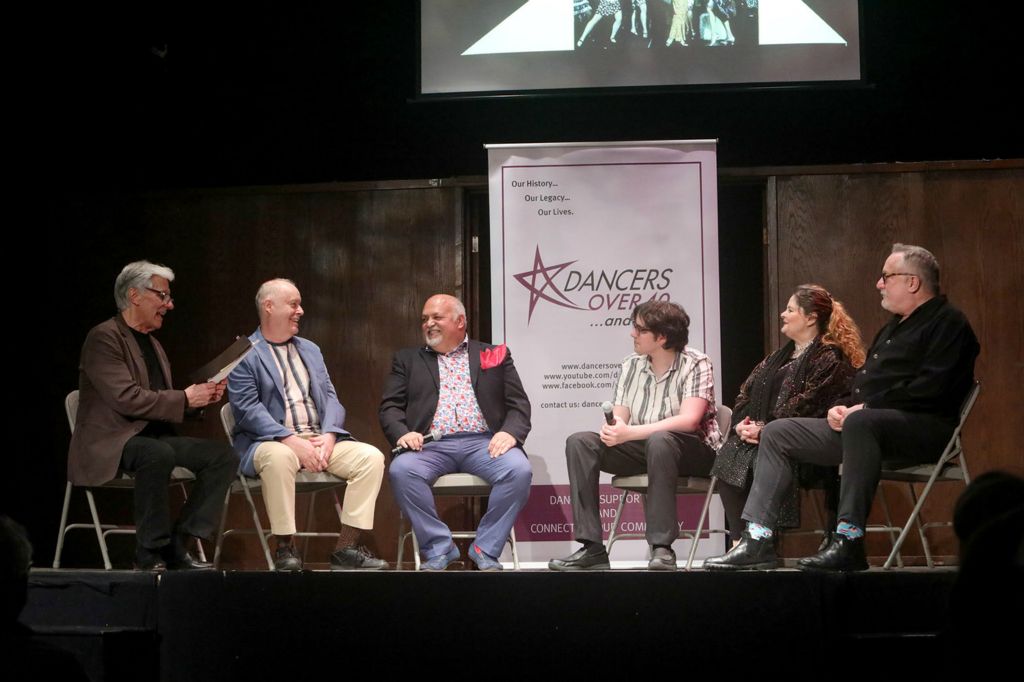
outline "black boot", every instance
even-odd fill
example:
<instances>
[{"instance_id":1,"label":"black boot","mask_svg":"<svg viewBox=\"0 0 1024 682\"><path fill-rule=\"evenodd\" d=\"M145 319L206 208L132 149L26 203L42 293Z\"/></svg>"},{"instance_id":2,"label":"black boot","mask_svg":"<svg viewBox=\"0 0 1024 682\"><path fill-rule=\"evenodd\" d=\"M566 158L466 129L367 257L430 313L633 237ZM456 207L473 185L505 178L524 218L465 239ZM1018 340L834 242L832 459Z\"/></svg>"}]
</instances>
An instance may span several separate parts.
<instances>
[{"instance_id":1,"label":"black boot","mask_svg":"<svg viewBox=\"0 0 1024 682\"><path fill-rule=\"evenodd\" d=\"M181 533L174 533L170 544L166 546L164 555L168 569L175 570L187 570L208 569L212 568L212 564L206 562L202 562L193 557L188 549L189 545L193 542L193 538Z\"/></svg>"},{"instance_id":2,"label":"black boot","mask_svg":"<svg viewBox=\"0 0 1024 682\"><path fill-rule=\"evenodd\" d=\"M853 539L839 533L834 533L831 544L814 556L803 558L798 561L798 568L802 570L833 571L862 571L868 569L864 544L864 537Z\"/></svg>"},{"instance_id":3,"label":"black boot","mask_svg":"<svg viewBox=\"0 0 1024 682\"><path fill-rule=\"evenodd\" d=\"M161 554L161 550L155 550L137 546L135 554L135 560L134 565L136 570L149 571L162 571L167 568L166 563Z\"/></svg>"},{"instance_id":4,"label":"black boot","mask_svg":"<svg viewBox=\"0 0 1024 682\"><path fill-rule=\"evenodd\" d=\"M779 562L775 551L773 538L753 539L745 530L739 543L723 556L706 559L703 565L706 570L768 570L777 568Z\"/></svg>"}]
</instances>

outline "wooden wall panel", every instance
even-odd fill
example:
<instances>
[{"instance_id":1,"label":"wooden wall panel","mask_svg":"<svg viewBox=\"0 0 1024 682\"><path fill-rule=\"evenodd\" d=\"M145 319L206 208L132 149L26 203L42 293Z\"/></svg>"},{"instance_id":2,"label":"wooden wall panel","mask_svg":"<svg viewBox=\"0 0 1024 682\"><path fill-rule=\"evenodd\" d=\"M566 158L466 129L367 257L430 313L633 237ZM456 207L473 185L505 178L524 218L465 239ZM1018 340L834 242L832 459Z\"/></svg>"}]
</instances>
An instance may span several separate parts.
<instances>
[{"instance_id":1,"label":"wooden wall panel","mask_svg":"<svg viewBox=\"0 0 1024 682\"><path fill-rule=\"evenodd\" d=\"M260 282L275 276L291 277L303 292L306 314L301 333L319 344L349 415L348 424L357 436L383 449L386 445L376 421L377 403L394 349L419 342L418 319L423 299L437 291L459 292L466 281L463 188L425 183L362 184L170 192L142 195L65 195L54 204L55 222L66 229L57 262L62 277L52 278L51 300L66 301L69 290L80 294L60 333L52 338L54 362L45 400L52 456L43 459L32 499L7 504L13 510L20 508L38 549L36 564L48 564L59 516L68 438L61 400L77 383L77 358L85 331L114 312L110 293L115 275L127 261L145 257L172 266L178 275L173 285L176 306L159 335L172 360L178 384L237 334L248 334L257 326L253 297ZM854 170L800 169L798 174L767 173L767 330L777 330L775 317L795 284L818 281L844 300L869 340L886 319L873 284L893 241L919 243L935 251L943 266L943 284L952 301L968 314L983 346L976 371L985 386L965 436L974 474L998 467L1024 473L1024 463L1011 438L1011 407L1024 377L1022 307L1024 240L1024 169L935 169L886 166ZM378 503L373 550L393 560L397 510L386 482ZM260 567L255 540L232 539L225 550L227 567ZM69 566L78 554L93 563L98 557L85 533L69 545ZM216 418L185 427L193 435L222 438ZM926 512L946 513L957 491L939 494ZM469 516L465 505L442 506L444 517L458 524ZM813 540L786 541L786 553L799 556L813 550ZM322 526L332 524L330 506L325 498L315 513ZM114 496L108 507L130 519L129 503ZM890 490L897 513L907 512L906 494ZM241 527L248 521L237 499L230 520ZM941 553L955 554L955 542L939 531ZM872 553L882 554L885 542L872 538ZM326 548L317 544L310 559L322 559ZM769 331L770 344L777 347L779 334ZM910 552L920 551L912 537Z\"/></svg>"},{"instance_id":2,"label":"wooden wall panel","mask_svg":"<svg viewBox=\"0 0 1024 682\"><path fill-rule=\"evenodd\" d=\"M346 425L358 438L384 450L388 447L377 421L377 409L393 351L420 342L419 319L424 299L436 292L461 293L463 272L461 188L423 187L349 190L342 188L275 188L228 191L187 191L138 196L90 197L69 207L67 219L100 231L107 237L97 242L91 228L79 232L80 243L68 255L71 279L91 300L79 313L78 328L58 341L63 361L55 392L59 396L77 385L76 358L85 330L115 312L109 294L116 273L126 261L143 257L170 265L178 275L172 286L176 305L158 336L169 352L177 387L187 386L187 375L237 336L250 334L258 324L253 297L260 283L277 275L293 279L302 291L305 314L299 333L318 344L348 415ZM366 543L391 561L395 554L397 509L386 481L377 504L376 533ZM51 422L57 424L56 461L50 473L56 499L47 503L47 510L58 513L68 435L54 404ZM227 567L261 567L257 543L253 540L230 539L224 551ZM223 439L218 419L212 411L205 421L183 427L188 434ZM321 529L338 525L328 497L322 496L315 514ZM230 523L243 527L250 523L241 498L233 501ZM309 560L326 561L327 541L316 541ZM457 505L445 510L460 522L465 510ZM113 499L112 513L117 514L129 501ZM91 542L83 534L68 549Z\"/></svg>"},{"instance_id":3,"label":"wooden wall panel","mask_svg":"<svg viewBox=\"0 0 1024 682\"><path fill-rule=\"evenodd\" d=\"M1011 410L1024 378L1024 303L1019 293L1024 290L1024 169L954 171L804 175L777 178L777 243L768 252L777 254L778 285L774 295L777 306L782 307L796 284L811 281L821 283L846 303L868 343L889 316L880 306L875 282L893 242L919 244L934 252L941 264L943 290L971 321L982 348L975 370L984 387L964 435L972 475L996 468L1024 473L1024 462L1014 441ZM924 510L934 516L948 514L958 490L942 490ZM900 514L909 512L909 495L890 486L890 501ZM950 533L936 532L942 554L956 554L956 544ZM808 541L787 546L795 555L807 552ZM884 554L886 543L874 537L871 551ZM919 543L913 539L909 552L920 552Z\"/></svg>"}]
</instances>

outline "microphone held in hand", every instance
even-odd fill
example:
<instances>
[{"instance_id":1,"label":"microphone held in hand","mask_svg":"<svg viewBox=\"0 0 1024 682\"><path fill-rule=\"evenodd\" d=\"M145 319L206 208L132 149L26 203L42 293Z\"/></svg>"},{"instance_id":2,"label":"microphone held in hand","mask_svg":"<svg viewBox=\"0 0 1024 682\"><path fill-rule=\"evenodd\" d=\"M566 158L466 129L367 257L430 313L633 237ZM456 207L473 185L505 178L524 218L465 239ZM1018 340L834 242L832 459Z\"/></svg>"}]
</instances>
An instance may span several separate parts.
<instances>
[{"instance_id":1,"label":"microphone held in hand","mask_svg":"<svg viewBox=\"0 0 1024 682\"><path fill-rule=\"evenodd\" d=\"M614 420L613 407L612 402L606 401L601 404L601 408L604 414L605 420L608 425L614 425Z\"/></svg>"},{"instance_id":2,"label":"microphone held in hand","mask_svg":"<svg viewBox=\"0 0 1024 682\"><path fill-rule=\"evenodd\" d=\"M423 436L423 443L424 445L428 443L441 440L442 435L436 431L432 431ZM391 454L393 457L402 454L411 450L411 448L401 446L391 449Z\"/></svg>"}]
</instances>

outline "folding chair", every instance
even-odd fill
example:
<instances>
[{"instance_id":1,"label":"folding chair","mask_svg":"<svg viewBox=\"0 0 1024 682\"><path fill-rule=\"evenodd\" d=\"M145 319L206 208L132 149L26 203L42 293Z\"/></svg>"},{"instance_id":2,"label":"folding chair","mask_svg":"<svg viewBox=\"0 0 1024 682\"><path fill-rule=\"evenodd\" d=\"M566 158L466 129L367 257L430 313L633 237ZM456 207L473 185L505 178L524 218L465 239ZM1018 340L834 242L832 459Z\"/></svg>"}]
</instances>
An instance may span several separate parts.
<instances>
[{"instance_id":1,"label":"folding chair","mask_svg":"<svg viewBox=\"0 0 1024 682\"><path fill-rule=\"evenodd\" d=\"M685 569L690 571L698 543L703 533L712 534L729 534L726 529L703 529L717 481L716 477L683 476L677 480L676 495L703 494L705 499L696 530L681 529L678 538L690 538L692 542ZM646 496L649 476L645 474L612 477L611 485L615 488L623 491L610 531L606 548L609 554L615 541L625 539L642 539L646 536L641 533L619 533L618 530L626 501L631 491ZM720 405L716 407L719 429L724 434L728 433L731 426L732 411L728 406Z\"/></svg>"},{"instance_id":2,"label":"folding chair","mask_svg":"<svg viewBox=\"0 0 1024 682\"><path fill-rule=\"evenodd\" d=\"M249 477L238 471L237 480L233 482L226 495L214 556L214 567L219 568L223 542L226 535L237 533L255 533L259 539L269 571L275 569L267 538L272 532L263 529L253 495L261 492L261 481L259 477ZM336 490L345 486L346 481L328 472L299 471L296 475L296 494L310 494L311 498L309 503L305 528L313 527L315 504L317 493L321 491L330 490L334 501L334 506L339 522L339 528L342 521L342 508ZM252 515L253 529L225 528L229 504L232 494L240 494L244 495ZM236 421L230 405L227 403L221 407L220 414L222 425L227 438L231 443ZM314 537L339 537L339 532L300 531L293 534L297 537L307 538ZM305 564L308 542L304 542L302 559Z\"/></svg>"},{"instance_id":3,"label":"folding chair","mask_svg":"<svg viewBox=\"0 0 1024 682\"><path fill-rule=\"evenodd\" d=\"M921 464L896 468L883 468L879 482L888 481L906 483L911 499L915 504L905 526L894 526L883 488L880 484L879 496L887 524L870 526L868 530L888 532L891 539L899 530L899 534L883 567L889 569L895 560L899 567L903 566L900 550L912 527L916 525L929 569L934 567L930 546L925 532L927 528L952 525L952 521L921 523L920 514L929 493L936 482L956 482L965 485L970 484L970 477L962 447L961 436L962 429L975 403L981 388L980 382L976 381L961 406L959 421L946 447L935 464ZM914 483L925 483L920 496L915 495Z\"/></svg>"},{"instance_id":4,"label":"folding chair","mask_svg":"<svg viewBox=\"0 0 1024 682\"><path fill-rule=\"evenodd\" d=\"M479 517L479 501L490 494L491 486L483 479L474 475L463 473L454 473L440 476L432 487L434 497L467 497L474 498L474 519ZM420 570L421 562L418 542L414 532L404 517L400 514L396 568L400 570L403 561L405 544L408 539L412 540L415 570ZM519 570L520 566L515 536L515 531L513 527L507 542L510 546L515 570ZM475 539L476 530L452 531L452 537L458 539Z\"/></svg>"},{"instance_id":5,"label":"folding chair","mask_svg":"<svg viewBox=\"0 0 1024 682\"><path fill-rule=\"evenodd\" d=\"M112 570L106 538L109 535L124 534L136 534L136 528L132 526L101 523L93 493L94 489L105 489L134 490L135 481L129 472L119 471L117 477L101 485L83 488L89 506L92 523L67 523L72 493L74 486L69 480L66 485L53 566L54 570L60 568L61 560L65 537L69 531L79 529L94 529L100 549L105 569ZM196 480L191 471L182 467L174 467L168 485L181 487L183 496L187 499L186 482ZM79 401L79 390L73 390L65 397L65 408L71 433L74 431ZM206 561L201 543L197 543L197 552L201 560Z\"/></svg>"}]
</instances>

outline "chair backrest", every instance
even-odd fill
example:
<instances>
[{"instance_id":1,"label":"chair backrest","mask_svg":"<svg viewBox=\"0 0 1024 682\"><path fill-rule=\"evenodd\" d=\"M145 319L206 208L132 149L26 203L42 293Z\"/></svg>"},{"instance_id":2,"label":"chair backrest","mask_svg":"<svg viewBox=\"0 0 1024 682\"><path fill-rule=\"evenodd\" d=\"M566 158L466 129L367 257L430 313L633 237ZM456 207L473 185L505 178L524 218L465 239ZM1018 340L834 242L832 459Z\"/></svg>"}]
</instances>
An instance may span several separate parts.
<instances>
[{"instance_id":1,"label":"chair backrest","mask_svg":"<svg viewBox=\"0 0 1024 682\"><path fill-rule=\"evenodd\" d=\"M65 409L71 432L74 432L75 425L79 403L79 392L77 389L68 393L65 399Z\"/></svg>"},{"instance_id":2,"label":"chair backrest","mask_svg":"<svg viewBox=\"0 0 1024 682\"><path fill-rule=\"evenodd\" d=\"M728 406L722 405L716 405L716 418L720 431L724 437L728 437L728 434L731 427L732 411Z\"/></svg>"},{"instance_id":3,"label":"chair backrest","mask_svg":"<svg viewBox=\"0 0 1024 682\"><path fill-rule=\"evenodd\" d=\"M960 418L959 427L962 427L972 410L980 391L981 386L980 381L976 380L965 398L960 411Z\"/></svg>"},{"instance_id":4,"label":"chair backrest","mask_svg":"<svg viewBox=\"0 0 1024 682\"><path fill-rule=\"evenodd\" d=\"M220 409L220 417L223 429L230 444L233 442L233 432L236 424L233 412L230 403L225 403Z\"/></svg>"},{"instance_id":5,"label":"chair backrest","mask_svg":"<svg viewBox=\"0 0 1024 682\"><path fill-rule=\"evenodd\" d=\"M963 456L962 445L960 436L963 427L971 412L980 392L981 384L976 380L965 398L960 411L960 419L945 450L941 456L938 464L942 468L955 458L960 457L960 464L966 474L966 462ZM965 480L969 480L969 474L965 476Z\"/></svg>"}]
</instances>

